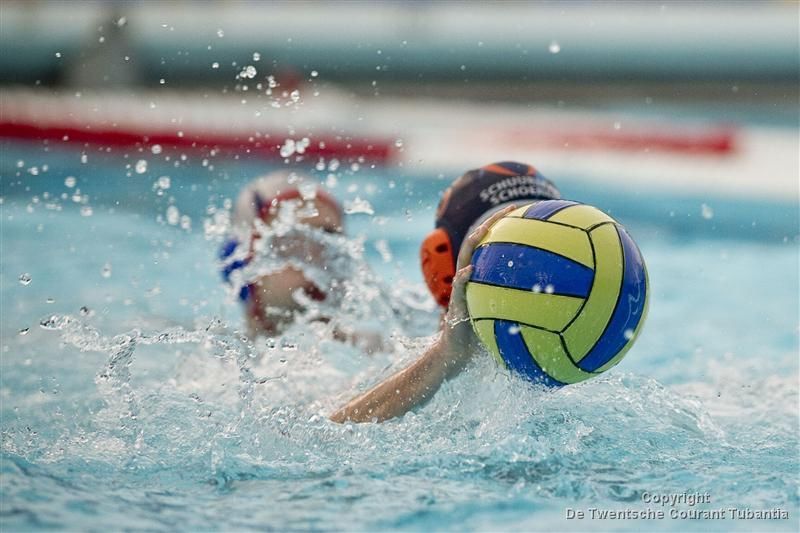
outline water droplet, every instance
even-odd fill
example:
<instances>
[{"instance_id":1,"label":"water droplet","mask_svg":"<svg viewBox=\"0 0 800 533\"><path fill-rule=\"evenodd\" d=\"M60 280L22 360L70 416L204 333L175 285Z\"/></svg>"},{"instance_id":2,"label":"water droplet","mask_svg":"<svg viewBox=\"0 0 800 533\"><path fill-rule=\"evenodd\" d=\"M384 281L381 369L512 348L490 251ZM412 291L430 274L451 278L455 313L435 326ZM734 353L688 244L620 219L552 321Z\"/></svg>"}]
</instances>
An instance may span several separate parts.
<instances>
[{"instance_id":1,"label":"water droplet","mask_svg":"<svg viewBox=\"0 0 800 533\"><path fill-rule=\"evenodd\" d=\"M516 335L520 333L520 328L518 325L514 324L508 327L508 333L512 335Z\"/></svg>"},{"instance_id":2,"label":"water droplet","mask_svg":"<svg viewBox=\"0 0 800 533\"><path fill-rule=\"evenodd\" d=\"M219 38L223 38L224 36L224 31L222 29L218 29L216 33Z\"/></svg>"},{"instance_id":3,"label":"water droplet","mask_svg":"<svg viewBox=\"0 0 800 533\"><path fill-rule=\"evenodd\" d=\"M393 257L387 241L383 239L380 239L375 242L375 248L378 252L385 263L390 263Z\"/></svg>"},{"instance_id":4,"label":"water droplet","mask_svg":"<svg viewBox=\"0 0 800 533\"><path fill-rule=\"evenodd\" d=\"M254 52L252 56L254 62L255 61L260 61L261 57L261 54L258 52Z\"/></svg>"},{"instance_id":5,"label":"water droplet","mask_svg":"<svg viewBox=\"0 0 800 533\"><path fill-rule=\"evenodd\" d=\"M81 154L80 159L80 160L82 164L86 164L88 161L88 155L86 154Z\"/></svg>"},{"instance_id":6,"label":"water droplet","mask_svg":"<svg viewBox=\"0 0 800 533\"><path fill-rule=\"evenodd\" d=\"M404 144L404 141L401 139L396 139L394 145L398 148L402 148Z\"/></svg>"},{"instance_id":7,"label":"water droplet","mask_svg":"<svg viewBox=\"0 0 800 533\"><path fill-rule=\"evenodd\" d=\"M56 52L55 55L56 58L61 58L61 52Z\"/></svg>"},{"instance_id":8,"label":"water droplet","mask_svg":"<svg viewBox=\"0 0 800 533\"><path fill-rule=\"evenodd\" d=\"M158 144L154 144L151 148L151 152L156 155L160 154L162 151L162 146Z\"/></svg>"},{"instance_id":9,"label":"water droplet","mask_svg":"<svg viewBox=\"0 0 800 533\"><path fill-rule=\"evenodd\" d=\"M80 212L81 216L88 217L93 215L93 210L91 206L85 205L83 207L82 205Z\"/></svg>"},{"instance_id":10,"label":"water droplet","mask_svg":"<svg viewBox=\"0 0 800 533\"><path fill-rule=\"evenodd\" d=\"M251 79L256 77L255 76L257 75L257 71L255 67L248 65L240 72L240 77L245 78Z\"/></svg>"},{"instance_id":11,"label":"water droplet","mask_svg":"<svg viewBox=\"0 0 800 533\"><path fill-rule=\"evenodd\" d=\"M31 283L32 279L31 275L27 273L24 273L19 276L19 283L25 286L29 285Z\"/></svg>"},{"instance_id":12,"label":"water droplet","mask_svg":"<svg viewBox=\"0 0 800 533\"><path fill-rule=\"evenodd\" d=\"M127 20L125 16L121 17L116 21L117 26L120 27L124 27L127 22Z\"/></svg>"},{"instance_id":13,"label":"water droplet","mask_svg":"<svg viewBox=\"0 0 800 533\"><path fill-rule=\"evenodd\" d=\"M554 292L554 286L551 284L547 284L545 287L544 292L547 294L553 294Z\"/></svg>"},{"instance_id":14,"label":"water droplet","mask_svg":"<svg viewBox=\"0 0 800 533\"><path fill-rule=\"evenodd\" d=\"M55 299L51 297L49 297L46 299L46 303L49 304L51 304L55 303Z\"/></svg>"},{"instance_id":15,"label":"water droplet","mask_svg":"<svg viewBox=\"0 0 800 533\"><path fill-rule=\"evenodd\" d=\"M171 204L166 211L166 217L168 224L173 225L178 225L180 218L180 213L177 207Z\"/></svg>"},{"instance_id":16,"label":"water droplet","mask_svg":"<svg viewBox=\"0 0 800 533\"><path fill-rule=\"evenodd\" d=\"M296 144L295 149L298 154L302 154L305 153L306 148L310 145L310 139L306 137L305 137L296 142Z\"/></svg>"},{"instance_id":17,"label":"water droplet","mask_svg":"<svg viewBox=\"0 0 800 533\"><path fill-rule=\"evenodd\" d=\"M703 219L709 220L713 218L714 216L714 212L711 206L708 205L704 203L702 204L701 205L701 215Z\"/></svg>"},{"instance_id":18,"label":"water droplet","mask_svg":"<svg viewBox=\"0 0 800 533\"><path fill-rule=\"evenodd\" d=\"M135 165L135 172L138 174L142 174L147 171L147 167L148 165L147 161L142 159L143 160L138 160L136 164Z\"/></svg>"},{"instance_id":19,"label":"water droplet","mask_svg":"<svg viewBox=\"0 0 800 533\"><path fill-rule=\"evenodd\" d=\"M561 50L560 44L557 41L553 40L549 43L548 49L551 54L558 54Z\"/></svg>"},{"instance_id":20,"label":"water droplet","mask_svg":"<svg viewBox=\"0 0 800 533\"><path fill-rule=\"evenodd\" d=\"M171 180L169 176L162 176L160 177L159 177L156 183L157 187L165 190L170 188L171 186Z\"/></svg>"},{"instance_id":21,"label":"water droplet","mask_svg":"<svg viewBox=\"0 0 800 533\"><path fill-rule=\"evenodd\" d=\"M312 70L310 74L312 78L314 78L318 77L319 74L318 71L314 70Z\"/></svg>"},{"instance_id":22,"label":"water droplet","mask_svg":"<svg viewBox=\"0 0 800 533\"><path fill-rule=\"evenodd\" d=\"M112 272L112 268L110 263L106 262L103 266L101 270L101 276L106 279L111 277Z\"/></svg>"},{"instance_id":23,"label":"water droplet","mask_svg":"<svg viewBox=\"0 0 800 533\"><path fill-rule=\"evenodd\" d=\"M540 293L542 292L542 288L540 284L536 283L538 284L534 284L532 288L532 292L536 293Z\"/></svg>"},{"instance_id":24,"label":"water droplet","mask_svg":"<svg viewBox=\"0 0 800 533\"><path fill-rule=\"evenodd\" d=\"M623 335L626 340L630 340L633 338L634 334L634 330L629 328L624 330Z\"/></svg>"},{"instance_id":25,"label":"water droplet","mask_svg":"<svg viewBox=\"0 0 800 533\"><path fill-rule=\"evenodd\" d=\"M287 338L283 338L281 341L281 349L284 351L296 351L298 348L298 344L294 340Z\"/></svg>"},{"instance_id":26,"label":"water droplet","mask_svg":"<svg viewBox=\"0 0 800 533\"><path fill-rule=\"evenodd\" d=\"M374 214L374 210L371 205L368 201L357 196L354 200L344 202L344 206L343 210L345 214L363 214L372 215Z\"/></svg>"},{"instance_id":27,"label":"water droplet","mask_svg":"<svg viewBox=\"0 0 800 533\"><path fill-rule=\"evenodd\" d=\"M513 267L514 265L514 264L513 260L509 260L507 264L508 267Z\"/></svg>"},{"instance_id":28,"label":"water droplet","mask_svg":"<svg viewBox=\"0 0 800 533\"><path fill-rule=\"evenodd\" d=\"M79 311L80 315L85 317L90 315L91 311L90 310L87 306L82 306Z\"/></svg>"},{"instance_id":29,"label":"water droplet","mask_svg":"<svg viewBox=\"0 0 800 533\"><path fill-rule=\"evenodd\" d=\"M290 96L291 100L295 103L297 103L300 99L300 94L299 90L295 89L296 90L291 91Z\"/></svg>"},{"instance_id":30,"label":"water droplet","mask_svg":"<svg viewBox=\"0 0 800 533\"><path fill-rule=\"evenodd\" d=\"M26 327L19 330L19 335L22 336L27 335L30 329Z\"/></svg>"},{"instance_id":31,"label":"water droplet","mask_svg":"<svg viewBox=\"0 0 800 533\"><path fill-rule=\"evenodd\" d=\"M76 178L73 176L69 176L65 178L64 185L68 188L73 188L76 184Z\"/></svg>"},{"instance_id":32,"label":"water droplet","mask_svg":"<svg viewBox=\"0 0 800 533\"><path fill-rule=\"evenodd\" d=\"M620 130L622 126L622 123L619 121L615 121L613 124L613 128L616 130Z\"/></svg>"},{"instance_id":33,"label":"water droplet","mask_svg":"<svg viewBox=\"0 0 800 533\"><path fill-rule=\"evenodd\" d=\"M296 142L292 139L286 139L283 146L280 149L280 155L285 158L289 157L295 153L296 147Z\"/></svg>"},{"instance_id":34,"label":"water droplet","mask_svg":"<svg viewBox=\"0 0 800 533\"><path fill-rule=\"evenodd\" d=\"M159 84L163 85L167 82L166 81L164 78L160 78L159 80Z\"/></svg>"},{"instance_id":35,"label":"water droplet","mask_svg":"<svg viewBox=\"0 0 800 533\"><path fill-rule=\"evenodd\" d=\"M218 69L219 67L219 63L217 62L213 62L211 66L212 69Z\"/></svg>"}]
</instances>

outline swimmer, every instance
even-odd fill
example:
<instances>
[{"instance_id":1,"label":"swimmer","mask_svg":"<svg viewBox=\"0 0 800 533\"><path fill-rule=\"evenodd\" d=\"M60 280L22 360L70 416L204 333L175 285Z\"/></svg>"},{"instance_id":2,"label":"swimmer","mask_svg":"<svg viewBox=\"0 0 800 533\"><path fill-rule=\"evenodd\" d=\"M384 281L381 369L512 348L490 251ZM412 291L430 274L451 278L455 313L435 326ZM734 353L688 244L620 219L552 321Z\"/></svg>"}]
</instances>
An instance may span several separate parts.
<instances>
[{"instance_id":1,"label":"swimmer","mask_svg":"<svg viewBox=\"0 0 800 533\"><path fill-rule=\"evenodd\" d=\"M276 172L252 181L240 192L232 213L232 231L220 250L223 279L232 286L244 308L249 337L280 335L313 302L332 305L341 297L335 293L337 282L322 284L311 280L310 272L324 273L328 281L335 280L335 273L329 271L328 261L331 254L330 238L344 233L344 220L342 208L334 197L319 188L314 180L292 172ZM356 345L370 353L384 348L380 335L370 332L344 332L334 325L332 332L335 339ZM334 317L318 315L315 319L326 323Z\"/></svg>"},{"instance_id":2,"label":"swimmer","mask_svg":"<svg viewBox=\"0 0 800 533\"><path fill-rule=\"evenodd\" d=\"M523 203L542 200L559 199L560 193L554 184L539 174L529 165L504 161L467 172L453 183L444 193L437 209L436 229L422 242L421 261L427 284L433 296L444 309L439 332L434 342L417 360L350 402L329 417L335 422L378 422L402 415L430 399L445 381L458 375L481 348L469 320L465 296L466 283L470 275L472 253L494 222Z\"/></svg>"}]
</instances>

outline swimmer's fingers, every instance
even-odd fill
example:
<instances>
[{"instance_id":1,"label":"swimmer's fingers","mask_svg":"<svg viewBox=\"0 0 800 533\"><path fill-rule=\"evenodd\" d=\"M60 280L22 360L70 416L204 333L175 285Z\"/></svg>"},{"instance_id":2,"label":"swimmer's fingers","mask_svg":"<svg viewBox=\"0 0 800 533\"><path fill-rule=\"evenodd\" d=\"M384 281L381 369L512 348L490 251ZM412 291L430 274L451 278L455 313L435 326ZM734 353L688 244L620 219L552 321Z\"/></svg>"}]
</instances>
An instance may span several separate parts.
<instances>
[{"instance_id":1,"label":"swimmer's fingers","mask_svg":"<svg viewBox=\"0 0 800 533\"><path fill-rule=\"evenodd\" d=\"M466 358L473 352L470 348L474 335L469 324L469 318L466 301L466 284L470 277L473 265L467 265L457 272L453 280L451 297L446 315L444 319L442 342L449 357Z\"/></svg>"},{"instance_id":2,"label":"swimmer's fingers","mask_svg":"<svg viewBox=\"0 0 800 533\"><path fill-rule=\"evenodd\" d=\"M448 309L448 314L450 318L462 318L467 316L466 299L465 295L466 283L469 279L472 269L472 265L468 264L457 272L453 280L451 297Z\"/></svg>"},{"instance_id":3,"label":"swimmer's fingers","mask_svg":"<svg viewBox=\"0 0 800 533\"><path fill-rule=\"evenodd\" d=\"M516 205L510 205L505 208L495 213L474 230L464 241L459 252L456 270L459 271L466 266L470 264L473 252L475 248L486 235L493 224L498 220L516 208Z\"/></svg>"}]
</instances>

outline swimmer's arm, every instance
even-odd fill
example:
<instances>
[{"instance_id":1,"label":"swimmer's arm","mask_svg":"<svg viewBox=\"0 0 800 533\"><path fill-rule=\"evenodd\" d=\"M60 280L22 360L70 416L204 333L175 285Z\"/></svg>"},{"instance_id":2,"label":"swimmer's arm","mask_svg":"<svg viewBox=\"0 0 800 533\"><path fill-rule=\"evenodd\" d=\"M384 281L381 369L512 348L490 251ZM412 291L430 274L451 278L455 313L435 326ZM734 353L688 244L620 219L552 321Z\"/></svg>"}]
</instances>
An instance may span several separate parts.
<instances>
[{"instance_id":1,"label":"swimmer's arm","mask_svg":"<svg viewBox=\"0 0 800 533\"><path fill-rule=\"evenodd\" d=\"M493 223L517 207L513 205L496 213L475 230L464 242L459 253L456 276L453 281L451 299L439 338L417 361L353 400L330 417L332 421L340 423L348 421L359 422L382 421L402 415L430 399L444 381L457 375L465 368L471 357L478 349L478 342L472 330L467 311L465 289L472 268L470 264L473 250L486 234Z\"/></svg>"},{"instance_id":2,"label":"swimmer's arm","mask_svg":"<svg viewBox=\"0 0 800 533\"><path fill-rule=\"evenodd\" d=\"M402 415L429 400L445 380L458 374L468 362L470 352L460 353L455 352L440 337L420 358L407 367L352 401L331 416L332 421L342 423L347 421L358 422L382 421Z\"/></svg>"}]
</instances>

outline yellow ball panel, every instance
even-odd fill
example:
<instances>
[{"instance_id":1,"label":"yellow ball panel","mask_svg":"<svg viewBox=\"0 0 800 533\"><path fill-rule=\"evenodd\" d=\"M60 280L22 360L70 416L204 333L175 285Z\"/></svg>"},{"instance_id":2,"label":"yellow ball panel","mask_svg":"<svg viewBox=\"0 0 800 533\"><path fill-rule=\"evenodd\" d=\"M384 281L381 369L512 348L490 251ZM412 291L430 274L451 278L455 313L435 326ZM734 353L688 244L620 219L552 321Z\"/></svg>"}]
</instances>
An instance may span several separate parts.
<instances>
[{"instance_id":1,"label":"yellow ball panel","mask_svg":"<svg viewBox=\"0 0 800 533\"><path fill-rule=\"evenodd\" d=\"M576 205L563 209L547 219L550 221L558 222L584 229L588 229L593 226L605 222L616 222L611 217L594 207L589 205Z\"/></svg>"},{"instance_id":2,"label":"yellow ball panel","mask_svg":"<svg viewBox=\"0 0 800 533\"><path fill-rule=\"evenodd\" d=\"M558 335L522 325L520 330L526 345L528 349L542 370L554 379L563 383L574 383L585 380L595 375L584 371L575 366L565 351Z\"/></svg>"},{"instance_id":3,"label":"yellow ball panel","mask_svg":"<svg viewBox=\"0 0 800 533\"><path fill-rule=\"evenodd\" d=\"M472 282L467 282L466 297L469 314L474 320L485 318L500 319L533 325L553 331L559 331L574 317L582 302L582 298L511 289Z\"/></svg>"},{"instance_id":4,"label":"yellow ball panel","mask_svg":"<svg viewBox=\"0 0 800 533\"><path fill-rule=\"evenodd\" d=\"M532 204L528 204L511 211L508 215L507 213L506 217L511 217L522 218L527 210L531 207Z\"/></svg>"},{"instance_id":5,"label":"yellow ball panel","mask_svg":"<svg viewBox=\"0 0 800 533\"><path fill-rule=\"evenodd\" d=\"M471 320L473 328L476 334L490 353L497 361L500 365L504 367L506 366L498 348L494 331L494 325L495 321L490 319L484 320Z\"/></svg>"},{"instance_id":6,"label":"yellow ball panel","mask_svg":"<svg viewBox=\"0 0 800 533\"><path fill-rule=\"evenodd\" d=\"M513 218L507 216L496 222L491 228L480 244L495 242L513 243L522 244L554 252L591 268L594 266L593 261L591 247L587 233L581 230L534 219Z\"/></svg>"},{"instance_id":7,"label":"yellow ball panel","mask_svg":"<svg viewBox=\"0 0 800 533\"><path fill-rule=\"evenodd\" d=\"M601 336L614 310L614 304L618 297L623 274L623 262L622 249L616 229L613 223L596 228L590 234L595 247L596 262L593 286L585 305L576 320L562 333L569 351L578 362L582 359Z\"/></svg>"}]
</instances>

